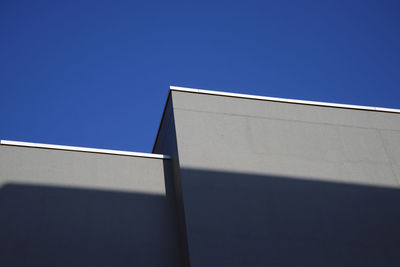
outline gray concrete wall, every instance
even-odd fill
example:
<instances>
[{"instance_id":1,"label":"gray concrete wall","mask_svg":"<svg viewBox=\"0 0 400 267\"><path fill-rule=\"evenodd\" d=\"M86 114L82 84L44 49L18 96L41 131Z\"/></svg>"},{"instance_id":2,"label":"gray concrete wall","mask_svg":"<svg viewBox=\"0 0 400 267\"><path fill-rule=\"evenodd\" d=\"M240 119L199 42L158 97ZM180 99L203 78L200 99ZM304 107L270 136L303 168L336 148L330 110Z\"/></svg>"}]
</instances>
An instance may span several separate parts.
<instances>
[{"instance_id":1,"label":"gray concrete wall","mask_svg":"<svg viewBox=\"0 0 400 267\"><path fill-rule=\"evenodd\" d=\"M191 266L400 266L400 260L400 209L398 205L400 198L400 114L284 103L173 91L172 96L186 226Z\"/></svg>"},{"instance_id":2,"label":"gray concrete wall","mask_svg":"<svg viewBox=\"0 0 400 267\"><path fill-rule=\"evenodd\" d=\"M174 206L174 198L168 191L172 171L167 160L113 155L0 145L0 266L181 266L181 261Z\"/></svg>"},{"instance_id":3,"label":"gray concrete wall","mask_svg":"<svg viewBox=\"0 0 400 267\"><path fill-rule=\"evenodd\" d=\"M400 207L400 118L399 114L284 103L173 91L169 96L153 152L171 155L172 159L167 160L0 145L0 266L248 266L400 266Z\"/></svg>"},{"instance_id":4,"label":"gray concrete wall","mask_svg":"<svg viewBox=\"0 0 400 267\"><path fill-rule=\"evenodd\" d=\"M179 229L179 246L182 257L181 257L183 266L190 266L189 259L187 241L187 234L185 221L183 197L182 193L181 172L178 153L175 127L175 123L173 105L171 94L169 94L160 124L155 143L153 149L152 153L166 154L171 156L171 161L172 176L169 180L171 186L167 187L170 194L174 196L175 201L177 225Z\"/></svg>"}]
</instances>

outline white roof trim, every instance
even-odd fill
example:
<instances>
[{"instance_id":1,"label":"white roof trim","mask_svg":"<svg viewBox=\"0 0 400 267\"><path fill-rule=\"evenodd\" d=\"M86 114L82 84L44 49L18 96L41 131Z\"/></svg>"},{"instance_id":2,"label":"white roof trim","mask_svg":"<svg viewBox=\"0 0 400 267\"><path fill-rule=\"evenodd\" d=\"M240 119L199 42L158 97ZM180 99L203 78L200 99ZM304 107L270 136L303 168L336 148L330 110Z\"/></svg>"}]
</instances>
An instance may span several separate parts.
<instances>
[{"instance_id":1,"label":"white roof trim","mask_svg":"<svg viewBox=\"0 0 400 267\"><path fill-rule=\"evenodd\" d=\"M174 86L170 86L170 90L173 91L189 92L194 93L213 95L233 97L240 98L271 101L280 102L300 104L309 105L321 106L342 108L364 110L385 112L400 113L400 109L395 109L379 107L364 106L333 103L312 101L300 100L290 99L271 97L252 95L215 91L199 89L189 88Z\"/></svg>"},{"instance_id":2,"label":"white roof trim","mask_svg":"<svg viewBox=\"0 0 400 267\"><path fill-rule=\"evenodd\" d=\"M55 145L25 142L14 141L4 140L0 140L0 144L3 145L19 146L26 147L42 148L49 149L63 150L72 151L85 152L96 153L116 155L120 155L138 157L150 158L163 159L170 159L171 157L167 155L157 154L145 153L125 151L114 150L102 149L90 148L70 146Z\"/></svg>"}]
</instances>

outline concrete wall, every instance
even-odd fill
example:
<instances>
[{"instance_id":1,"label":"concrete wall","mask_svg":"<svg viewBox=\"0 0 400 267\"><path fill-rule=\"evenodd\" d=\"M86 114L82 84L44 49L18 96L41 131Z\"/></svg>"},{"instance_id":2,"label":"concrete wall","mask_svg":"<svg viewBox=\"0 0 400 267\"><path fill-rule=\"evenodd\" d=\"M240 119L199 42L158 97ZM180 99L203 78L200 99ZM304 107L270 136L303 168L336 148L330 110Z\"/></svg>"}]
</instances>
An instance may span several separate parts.
<instances>
[{"instance_id":1,"label":"concrete wall","mask_svg":"<svg viewBox=\"0 0 400 267\"><path fill-rule=\"evenodd\" d=\"M179 251L178 231L174 207L174 197L165 189L171 187L171 168L168 160L45 149L8 146L0 145L0 236L1 266L181 266L181 255Z\"/></svg>"},{"instance_id":2,"label":"concrete wall","mask_svg":"<svg viewBox=\"0 0 400 267\"><path fill-rule=\"evenodd\" d=\"M268 101L175 91L170 91L153 152L171 155L171 160L0 145L0 266L220 266L400 266L400 190L400 114Z\"/></svg>"},{"instance_id":3,"label":"concrete wall","mask_svg":"<svg viewBox=\"0 0 400 267\"><path fill-rule=\"evenodd\" d=\"M170 184L171 186L167 187L168 191L172 195L174 196L176 211L177 226L179 229L179 247L182 257L181 257L183 266L190 266L189 259L187 241L187 235L184 211L184 205L183 201L181 177L180 175L181 171L179 163L179 159L177 147L177 143L175 127L175 119L171 94L169 94L163 114L155 143L153 149L153 153L166 154L171 156L171 161L172 177Z\"/></svg>"},{"instance_id":4,"label":"concrete wall","mask_svg":"<svg viewBox=\"0 0 400 267\"><path fill-rule=\"evenodd\" d=\"M191 267L206 266L400 266L400 209L398 205L400 198L400 114L265 101L173 91L172 96L185 218Z\"/></svg>"}]
</instances>

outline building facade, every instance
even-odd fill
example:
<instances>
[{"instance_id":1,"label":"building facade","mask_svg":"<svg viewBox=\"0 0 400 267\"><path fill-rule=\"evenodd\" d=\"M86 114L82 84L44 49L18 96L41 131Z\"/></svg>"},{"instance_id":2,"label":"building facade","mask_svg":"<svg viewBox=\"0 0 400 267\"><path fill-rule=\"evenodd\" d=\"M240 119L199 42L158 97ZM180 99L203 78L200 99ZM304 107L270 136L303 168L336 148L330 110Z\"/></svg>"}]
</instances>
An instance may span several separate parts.
<instances>
[{"instance_id":1,"label":"building facade","mask_svg":"<svg viewBox=\"0 0 400 267\"><path fill-rule=\"evenodd\" d=\"M8 142L2 142L0 149L0 249L4 266L288 266L400 266L400 110L272 98L175 87L171 87L159 128L152 154L135 153Z\"/></svg>"}]
</instances>

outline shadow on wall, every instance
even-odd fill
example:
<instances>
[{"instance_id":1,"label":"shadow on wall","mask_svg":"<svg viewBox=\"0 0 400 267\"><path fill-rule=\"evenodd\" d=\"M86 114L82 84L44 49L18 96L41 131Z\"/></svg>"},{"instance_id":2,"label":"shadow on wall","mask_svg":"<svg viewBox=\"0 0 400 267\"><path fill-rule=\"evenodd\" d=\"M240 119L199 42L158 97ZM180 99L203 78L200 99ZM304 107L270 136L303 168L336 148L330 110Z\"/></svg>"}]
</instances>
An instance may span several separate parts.
<instances>
[{"instance_id":1,"label":"shadow on wall","mask_svg":"<svg viewBox=\"0 0 400 267\"><path fill-rule=\"evenodd\" d=\"M180 265L177 261L178 256L175 242L174 221L171 215L169 204L164 196L135 193L127 193L44 186L37 186L14 184L8 184L0 189L0 266L175 266Z\"/></svg>"},{"instance_id":2,"label":"shadow on wall","mask_svg":"<svg viewBox=\"0 0 400 267\"><path fill-rule=\"evenodd\" d=\"M206 266L350 266L400 266L400 191L396 189L379 187L315 181L285 177L188 169L181 170L191 267ZM177 237L175 215L171 211L170 191L167 182L167 196L156 195L16 184L8 184L0 189L0 266L178 266L179 251L176 241Z\"/></svg>"},{"instance_id":3,"label":"shadow on wall","mask_svg":"<svg viewBox=\"0 0 400 267\"><path fill-rule=\"evenodd\" d=\"M400 190L389 188L307 180L287 177L224 172L190 169L181 170L191 267L210 266L330 266L400 266Z\"/></svg>"}]
</instances>

